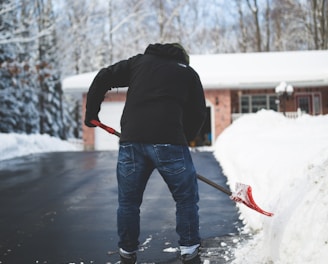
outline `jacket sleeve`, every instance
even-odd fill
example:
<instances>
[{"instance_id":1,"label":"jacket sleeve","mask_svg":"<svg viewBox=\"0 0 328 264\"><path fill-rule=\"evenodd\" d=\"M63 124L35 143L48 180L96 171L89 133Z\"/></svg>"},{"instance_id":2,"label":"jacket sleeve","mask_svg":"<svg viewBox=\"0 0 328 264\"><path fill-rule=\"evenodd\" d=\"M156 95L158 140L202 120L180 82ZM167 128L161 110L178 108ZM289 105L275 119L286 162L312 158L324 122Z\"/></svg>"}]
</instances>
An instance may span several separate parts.
<instances>
[{"instance_id":1,"label":"jacket sleeve","mask_svg":"<svg viewBox=\"0 0 328 264\"><path fill-rule=\"evenodd\" d=\"M206 106L204 93L203 88L201 82L197 73L193 71L194 77L194 82L189 91L188 99L185 107L184 114L184 130L187 140L190 141L194 139L199 133L201 129L204 124L206 116Z\"/></svg>"},{"instance_id":2,"label":"jacket sleeve","mask_svg":"<svg viewBox=\"0 0 328 264\"><path fill-rule=\"evenodd\" d=\"M105 68L101 69L97 74L92 82L87 94L86 107L85 119L84 123L90 127L95 127L89 121L93 119L99 120L98 118L98 114L100 110L101 103L103 102L106 92L112 88L117 87L125 87L129 85L129 60L124 60Z\"/></svg>"}]
</instances>

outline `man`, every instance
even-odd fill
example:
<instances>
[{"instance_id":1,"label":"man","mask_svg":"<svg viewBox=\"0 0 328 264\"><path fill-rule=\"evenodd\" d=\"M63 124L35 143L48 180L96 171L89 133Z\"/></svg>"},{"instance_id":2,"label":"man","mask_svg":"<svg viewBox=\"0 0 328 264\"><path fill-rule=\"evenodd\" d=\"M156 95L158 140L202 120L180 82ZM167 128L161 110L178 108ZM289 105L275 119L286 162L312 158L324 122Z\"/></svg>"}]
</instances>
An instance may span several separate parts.
<instances>
[{"instance_id":1,"label":"man","mask_svg":"<svg viewBox=\"0 0 328 264\"><path fill-rule=\"evenodd\" d=\"M170 44L151 44L146 48L145 52L100 70L91 84L87 97L85 123L88 127L95 127L89 122L93 119L98 120L98 113L106 92L114 87L128 87L127 97L121 120L121 134L117 170L119 205L117 212L117 221L119 240L119 248L121 263L135 263L139 243L138 239L140 230L140 207L147 182L153 170L157 169L168 186L176 203L176 230L180 239L181 259L183 263L200 263L199 250L200 242L199 231L198 200L198 188L196 174L189 151L188 144L198 133L204 122L206 114L206 109L203 89L198 75L189 65L189 56L183 47L177 43Z\"/></svg>"}]
</instances>

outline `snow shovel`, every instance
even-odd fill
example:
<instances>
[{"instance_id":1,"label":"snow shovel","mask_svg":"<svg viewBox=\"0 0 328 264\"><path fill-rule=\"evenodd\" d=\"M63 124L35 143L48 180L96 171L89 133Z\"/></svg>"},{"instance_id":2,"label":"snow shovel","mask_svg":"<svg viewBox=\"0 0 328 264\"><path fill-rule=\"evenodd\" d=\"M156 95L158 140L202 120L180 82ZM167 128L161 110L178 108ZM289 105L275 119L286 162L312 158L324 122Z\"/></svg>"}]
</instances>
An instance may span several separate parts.
<instances>
[{"instance_id":1,"label":"snow shovel","mask_svg":"<svg viewBox=\"0 0 328 264\"><path fill-rule=\"evenodd\" d=\"M236 202L242 203L252 209L262 214L270 217L274 215L273 213L265 211L258 206L253 199L252 190L251 186L241 183L236 183L236 191L232 192L201 175L197 174L197 178L202 181L217 189L226 194L230 197L230 199ZM90 123L103 129L111 134L113 134L119 137L122 135L114 129L96 120L91 120Z\"/></svg>"}]
</instances>

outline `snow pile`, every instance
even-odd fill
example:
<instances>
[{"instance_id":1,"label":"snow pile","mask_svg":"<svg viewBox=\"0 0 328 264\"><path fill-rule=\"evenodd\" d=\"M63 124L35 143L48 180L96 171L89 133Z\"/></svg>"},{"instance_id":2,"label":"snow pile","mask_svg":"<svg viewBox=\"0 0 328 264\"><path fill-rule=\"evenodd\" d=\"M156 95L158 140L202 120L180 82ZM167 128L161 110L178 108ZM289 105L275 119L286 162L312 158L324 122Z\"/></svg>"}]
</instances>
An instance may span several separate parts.
<instances>
[{"instance_id":1,"label":"snow pile","mask_svg":"<svg viewBox=\"0 0 328 264\"><path fill-rule=\"evenodd\" d=\"M1 150L0 160L3 160L25 155L36 153L58 151L76 151L79 149L72 144L54 137L50 137L49 135L31 134L31 135L11 133L12 134L0 133L0 152Z\"/></svg>"},{"instance_id":2,"label":"snow pile","mask_svg":"<svg viewBox=\"0 0 328 264\"><path fill-rule=\"evenodd\" d=\"M217 140L214 153L221 164L233 191L236 182L241 182L252 186L254 199L257 204L266 211L276 213L272 218L260 214L241 204L239 206L242 217L246 226L246 232L254 233L254 237L236 250L236 264L259 263L289 264L296 263L318 264L326 263L328 256L328 134L328 115L315 117L306 115L294 120L286 118L282 115L272 111L262 111L242 117L225 130Z\"/></svg>"}]
</instances>

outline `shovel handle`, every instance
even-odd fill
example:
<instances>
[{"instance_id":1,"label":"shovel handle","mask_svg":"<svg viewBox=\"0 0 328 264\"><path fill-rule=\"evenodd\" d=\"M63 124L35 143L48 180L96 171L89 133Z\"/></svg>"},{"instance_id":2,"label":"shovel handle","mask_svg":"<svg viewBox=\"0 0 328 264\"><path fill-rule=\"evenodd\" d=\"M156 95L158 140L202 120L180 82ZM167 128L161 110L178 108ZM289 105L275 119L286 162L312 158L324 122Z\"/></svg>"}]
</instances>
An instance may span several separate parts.
<instances>
[{"instance_id":1,"label":"shovel handle","mask_svg":"<svg viewBox=\"0 0 328 264\"><path fill-rule=\"evenodd\" d=\"M202 181L221 191L226 194L230 196L232 195L232 192L221 186L203 176L197 174L197 178ZM102 123L96 120L91 120L90 122L94 125L99 127L105 130L110 133L115 135L119 137L122 135L114 129L110 127L109 127Z\"/></svg>"},{"instance_id":2,"label":"shovel handle","mask_svg":"<svg viewBox=\"0 0 328 264\"><path fill-rule=\"evenodd\" d=\"M229 196L233 195L232 194L232 192L221 186L212 181L205 177L201 175L197 174L197 178L202 181L221 191Z\"/></svg>"},{"instance_id":3,"label":"shovel handle","mask_svg":"<svg viewBox=\"0 0 328 264\"><path fill-rule=\"evenodd\" d=\"M267 212L261 209L255 202L252 196L252 190L250 186L247 187L247 200L243 197L238 196L234 197L232 197L233 193L227 189L221 186L201 175L197 174L196 174L198 179L215 188L228 195L233 200L236 202L241 202L243 203L250 208L254 210L259 211L258 212L268 216L273 216L273 213ZM90 122L94 125L99 127L105 130L110 133L115 135L119 137L121 136L121 134L112 128L107 126L100 122L96 120L91 120ZM239 199L234 199L237 198Z\"/></svg>"}]
</instances>

